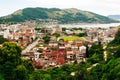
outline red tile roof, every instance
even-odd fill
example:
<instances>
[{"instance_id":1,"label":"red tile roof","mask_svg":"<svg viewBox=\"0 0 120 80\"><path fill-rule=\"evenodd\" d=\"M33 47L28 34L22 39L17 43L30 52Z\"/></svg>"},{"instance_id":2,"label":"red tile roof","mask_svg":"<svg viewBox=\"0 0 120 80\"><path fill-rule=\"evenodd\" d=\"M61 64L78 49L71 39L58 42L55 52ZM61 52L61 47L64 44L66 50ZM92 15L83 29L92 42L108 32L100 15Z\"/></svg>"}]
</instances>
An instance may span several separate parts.
<instances>
[{"instance_id":1,"label":"red tile roof","mask_svg":"<svg viewBox=\"0 0 120 80\"><path fill-rule=\"evenodd\" d=\"M49 59L49 60L56 61L58 65L61 65L65 63L65 57L66 55L65 50L59 49L60 50L52 51L50 55L52 57L50 58Z\"/></svg>"},{"instance_id":2,"label":"red tile roof","mask_svg":"<svg viewBox=\"0 0 120 80\"><path fill-rule=\"evenodd\" d=\"M57 57L57 61L56 59L58 65L61 65L65 63L65 59L62 57L58 58Z\"/></svg>"},{"instance_id":3,"label":"red tile roof","mask_svg":"<svg viewBox=\"0 0 120 80\"><path fill-rule=\"evenodd\" d=\"M34 59L33 61L33 65L37 68L41 68L45 65L41 62L36 62Z\"/></svg>"}]
</instances>

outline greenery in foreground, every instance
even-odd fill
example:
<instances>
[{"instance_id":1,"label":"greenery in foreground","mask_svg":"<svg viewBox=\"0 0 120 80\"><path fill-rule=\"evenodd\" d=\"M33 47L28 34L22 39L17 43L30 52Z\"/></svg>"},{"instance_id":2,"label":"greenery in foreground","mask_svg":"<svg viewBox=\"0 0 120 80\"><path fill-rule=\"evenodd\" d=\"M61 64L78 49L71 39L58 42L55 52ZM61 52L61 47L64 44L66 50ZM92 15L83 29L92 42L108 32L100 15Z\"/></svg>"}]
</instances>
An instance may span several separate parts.
<instances>
[{"instance_id":1,"label":"greenery in foreground","mask_svg":"<svg viewBox=\"0 0 120 80\"><path fill-rule=\"evenodd\" d=\"M5 43L3 42L8 42L8 39L4 38L1 34L0 36L0 44Z\"/></svg>"},{"instance_id":2,"label":"greenery in foreground","mask_svg":"<svg viewBox=\"0 0 120 80\"><path fill-rule=\"evenodd\" d=\"M3 45L4 46L0 48L0 80L120 80L120 54L119 56L120 50L120 35L117 35L120 34L120 30L119 30L115 38L113 41L108 44L106 51L108 52L108 57L107 61L104 61L103 56L103 50L104 52L102 45L94 44L89 50L87 54L89 54L88 58L86 62L82 62L78 64L77 65L77 61L74 62L74 64L64 64L63 66L59 67L52 68L46 69L43 70L43 69L34 70L34 69L30 61L28 61L21 59L21 47L14 43L5 42ZM116 45L116 43L112 43L115 41L117 40L118 41ZM96 63L96 67L95 65Z\"/></svg>"}]
</instances>

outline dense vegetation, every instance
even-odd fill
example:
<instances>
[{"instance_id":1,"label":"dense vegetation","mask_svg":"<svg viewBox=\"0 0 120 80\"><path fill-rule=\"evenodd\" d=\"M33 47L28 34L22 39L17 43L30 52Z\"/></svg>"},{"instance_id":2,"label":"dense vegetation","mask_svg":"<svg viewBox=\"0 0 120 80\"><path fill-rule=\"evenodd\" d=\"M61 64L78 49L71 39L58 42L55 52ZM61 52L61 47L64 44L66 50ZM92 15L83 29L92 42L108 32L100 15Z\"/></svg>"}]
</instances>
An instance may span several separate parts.
<instances>
[{"instance_id":1,"label":"dense vegetation","mask_svg":"<svg viewBox=\"0 0 120 80\"><path fill-rule=\"evenodd\" d=\"M73 23L77 22L86 23L106 23L115 22L114 20L110 19L107 17L96 14L91 12L83 11L76 9L72 8L68 9L63 9L53 8L47 9L49 8L40 8L36 7L38 8L27 8L20 10L17 11L10 15L0 18L0 23L5 23L9 22L12 23L21 22L33 20L40 21L42 20L43 21L46 19L58 20L61 23Z\"/></svg>"},{"instance_id":2,"label":"dense vegetation","mask_svg":"<svg viewBox=\"0 0 120 80\"><path fill-rule=\"evenodd\" d=\"M106 49L108 57L107 61L104 61L98 64L97 66L93 67L93 68L90 72L90 76L91 74L94 78L94 80L120 80L120 76L119 78L120 74L120 63L119 65L120 57L120 53L119 55L120 51L120 29L119 29L114 40L109 43Z\"/></svg>"},{"instance_id":3,"label":"dense vegetation","mask_svg":"<svg viewBox=\"0 0 120 80\"><path fill-rule=\"evenodd\" d=\"M21 59L21 51L22 51L21 47L16 44L17 43L9 42L5 42L1 48L0 49L0 80L29 80L29 74L33 72L34 69L31 62Z\"/></svg>"},{"instance_id":4,"label":"dense vegetation","mask_svg":"<svg viewBox=\"0 0 120 80\"><path fill-rule=\"evenodd\" d=\"M0 36L0 44L5 43L3 42L8 42L8 39L4 38L1 34Z\"/></svg>"}]
</instances>

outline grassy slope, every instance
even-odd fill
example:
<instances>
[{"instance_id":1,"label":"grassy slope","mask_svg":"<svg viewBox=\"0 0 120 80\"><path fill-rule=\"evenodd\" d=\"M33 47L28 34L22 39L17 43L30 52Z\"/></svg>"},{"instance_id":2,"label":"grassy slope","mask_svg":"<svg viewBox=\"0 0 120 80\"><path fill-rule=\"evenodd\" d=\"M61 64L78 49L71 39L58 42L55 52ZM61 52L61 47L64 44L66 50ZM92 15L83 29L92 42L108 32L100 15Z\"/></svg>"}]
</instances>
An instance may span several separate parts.
<instances>
[{"instance_id":1,"label":"grassy slope","mask_svg":"<svg viewBox=\"0 0 120 80\"><path fill-rule=\"evenodd\" d=\"M83 41L85 39L83 37L73 36L63 36L61 37L60 38L60 39L64 39L66 41L70 41L79 40Z\"/></svg>"}]
</instances>

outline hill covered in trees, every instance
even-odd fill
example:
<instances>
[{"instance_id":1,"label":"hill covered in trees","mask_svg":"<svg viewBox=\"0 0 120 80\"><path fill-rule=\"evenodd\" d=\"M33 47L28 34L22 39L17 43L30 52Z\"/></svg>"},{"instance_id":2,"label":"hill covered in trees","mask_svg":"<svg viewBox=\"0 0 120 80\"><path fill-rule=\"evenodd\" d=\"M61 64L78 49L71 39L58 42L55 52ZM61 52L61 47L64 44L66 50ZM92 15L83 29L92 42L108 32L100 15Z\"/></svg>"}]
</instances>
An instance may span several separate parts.
<instances>
[{"instance_id":1,"label":"hill covered in trees","mask_svg":"<svg viewBox=\"0 0 120 80\"><path fill-rule=\"evenodd\" d=\"M14 13L0 18L0 22L2 23L9 22L21 22L33 20L39 20L50 19L59 21L59 23L78 23L76 22L85 23L107 23L116 22L116 21L104 16L94 13L86 11L79 10L74 8L65 9L51 8L42 8L36 7L38 8L27 8L19 10L15 12Z\"/></svg>"}]
</instances>

